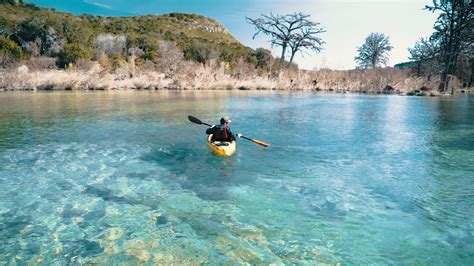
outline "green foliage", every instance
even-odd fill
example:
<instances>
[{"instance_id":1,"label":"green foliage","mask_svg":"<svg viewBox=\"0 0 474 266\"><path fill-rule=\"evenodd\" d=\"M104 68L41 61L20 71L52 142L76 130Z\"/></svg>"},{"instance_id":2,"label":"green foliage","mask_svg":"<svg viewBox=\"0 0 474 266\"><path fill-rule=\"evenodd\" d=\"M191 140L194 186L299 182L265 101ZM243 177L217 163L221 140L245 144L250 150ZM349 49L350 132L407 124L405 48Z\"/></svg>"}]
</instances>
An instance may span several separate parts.
<instances>
[{"instance_id":1,"label":"green foliage","mask_svg":"<svg viewBox=\"0 0 474 266\"><path fill-rule=\"evenodd\" d=\"M36 40L37 38L41 38L44 34L45 29L46 25L45 26L46 20L42 17L33 17L33 18L23 21L18 25L17 25L13 34L11 38L20 44Z\"/></svg>"},{"instance_id":2,"label":"green foliage","mask_svg":"<svg viewBox=\"0 0 474 266\"><path fill-rule=\"evenodd\" d=\"M113 54L109 57L110 61L111 67L113 71L117 70L124 62L123 58L119 55L117 54Z\"/></svg>"},{"instance_id":3,"label":"green foliage","mask_svg":"<svg viewBox=\"0 0 474 266\"><path fill-rule=\"evenodd\" d=\"M21 48L13 41L3 36L0 36L0 64L3 65L7 65L12 64L18 62L22 59L23 54Z\"/></svg>"},{"instance_id":4,"label":"green foliage","mask_svg":"<svg viewBox=\"0 0 474 266\"><path fill-rule=\"evenodd\" d=\"M256 64L255 64L258 69L270 70L274 61L274 59L271 53L272 52L268 50L263 48L258 48L255 52L255 56L257 61Z\"/></svg>"},{"instance_id":5,"label":"green foliage","mask_svg":"<svg viewBox=\"0 0 474 266\"><path fill-rule=\"evenodd\" d=\"M418 64L417 62L402 62L404 63L399 63L394 65L394 68L399 69L416 68Z\"/></svg>"},{"instance_id":6,"label":"green foliage","mask_svg":"<svg viewBox=\"0 0 474 266\"><path fill-rule=\"evenodd\" d=\"M456 75L462 79L472 82L474 74L474 63L472 54L474 39L474 2L471 0L433 0L431 5L424 8L434 13L440 13L434 25L434 31L429 40L439 43L438 50L438 59L441 63L441 81L439 85L439 91L447 91L450 79L448 75ZM468 62L471 59L471 65L469 70L458 69L458 65L469 65L460 58L466 58Z\"/></svg>"},{"instance_id":7,"label":"green foliage","mask_svg":"<svg viewBox=\"0 0 474 266\"><path fill-rule=\"evenodd\" d=\"M0 4L11 4L9 5L23 4L23 0L0 0Z\"/></svg>"},{"instance_id":8,"label":"green foliage","mask_svg":"<svg viewBox=\"0 0 474 266\"><path fill-rule=\"evenodd\" d=\"M256 56L251 54L246 57L246 62L251 65L254 66L256 66L258 62L258 60Z\"/></svg>"},{"instance_id":9,"label":"green foliage","mask_svg":"<svg viewBox=\"0 0 474 266\"><path fill-rule=\"evenodd\" d=\"M66 44L64 47L63 51L60 52L58 56L58 66L63 68L67 68L70 64L74 64L79 59L90 59L91 57L90 53L80 45L78 44Z\"/></svg>"},{"instance_id":10,"label":"green foliage","mask_svg":"<svg viewBox=\"0 0 474 266\"><path fill-rule=\"evenodd\" d=\"M421 38L414 44L416 45L412 48L408 48L408 50L410 54L409 59L412 60L422 63L429 60L433 59L438 55L439 51L439 49L438 44L431 40L427 38Z\"/></svg>"},{"instance_id":11,"label":"green foliage","mask_svg":"<svg viewBox=\"0 0 474 266\"><path fill-rule=\"evenodd\" d=\"M185 49L184 50L184 56L186 60L191 60L204 64L211 59L212 50L210 46L204 43L198 41L194 41L191 46Z\"/></svg>"},{"instance_id":12,"label":"green foliage","mask_svg":"<svg viewBox=\"0 0 474 266\"><path fill-rule=\"evenodd\" d=\"M253 50L244 46L229 34L228 34L223 26L216 21L199 15L174 13L160 16L153 15L130 17L108 17L89 15L76 16L71 14L56 12L50 9L40 8L27 4L1 4L8 1L0 0L0 22L0 34L7 35L25 49L26 53L31 54L27 49L28 45L22 45L26 42L34 42L41 39L41 44L45 44L44 39L51 27L57 35L57 40L63 41L61 46L68 47L69 51L46 55L60 57L58 61L62 67L72 61L68 55L71 51L71 47L80 47L80 51L86 54L96 54L94 41L101 34L125 35L127 39L127 48L138 48L144 51L139 60L150 60L156 63L159 59L157 55L160 42L165 41L175 42L184 52L186 59L206 64L211 59L215 59L233 64L240 58L244 58L253 65L257 64ZM44 47L42 47L41 55L46 53Z\"/></svg>"},{"instance_id":13,"label":"green foliage","mask_svg":"<svg viewBox=\"0 0 474 266\"><path fill-rule=\"evenodd\" d=\"M151 61L156 62L158 59L159 41L158 40L146 35L142 35L137 37L136 36L135 43L131 43L132 47L136 47L142 49L144 53L140 58L144 60L148 60Z\"/></svg>"}]
</instances>

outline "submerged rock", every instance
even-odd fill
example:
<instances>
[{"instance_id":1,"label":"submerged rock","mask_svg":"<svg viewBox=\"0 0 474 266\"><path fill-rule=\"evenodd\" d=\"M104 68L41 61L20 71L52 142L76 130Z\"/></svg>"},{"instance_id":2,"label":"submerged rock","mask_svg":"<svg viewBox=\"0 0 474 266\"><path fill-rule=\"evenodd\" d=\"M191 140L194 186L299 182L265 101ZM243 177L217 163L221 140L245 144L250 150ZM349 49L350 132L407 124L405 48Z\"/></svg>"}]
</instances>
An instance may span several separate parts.
<instances>
[{"instance_id":1,"label":"submerged rock","mask_svg":"<svg viewBox=\"0 0 474 266\"><path fill-rule=\"evenodd\" d=\"M90 257L98 255L102 253L103 253L104 249L96 242L84 239L72 242L66 242L63 246L64 248L63 253L65 250L65 257L67 257L72 258L77 256L84 257Z\"/></svg>"},{"instance_id":2,"label":"submerged rock","mask_svg":"<svg viewBox=\"0 0 474 266\"><path fill-rule=\"evenodd\" d=\"M168 223L168 219L164 216L160 216L156 218L156 222L155 223L157 226L164 225Z\"/></svg>"}]
</instances>

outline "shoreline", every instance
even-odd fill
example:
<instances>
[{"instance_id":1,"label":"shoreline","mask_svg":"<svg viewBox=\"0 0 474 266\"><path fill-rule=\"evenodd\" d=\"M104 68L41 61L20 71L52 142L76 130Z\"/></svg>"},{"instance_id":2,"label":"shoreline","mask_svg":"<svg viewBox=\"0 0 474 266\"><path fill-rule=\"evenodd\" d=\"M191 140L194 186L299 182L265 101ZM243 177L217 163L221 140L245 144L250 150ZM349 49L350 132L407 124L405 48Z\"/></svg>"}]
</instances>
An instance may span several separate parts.
<instances>
[{"instance_id":1,"label":"shoreline","mask_svg":"<svg viewBox=\"0 0 474 266\"><path fill-rule=\"evenodd\" d=\"M451 95L451 90L455 93L474 93L474 88L463 88L461 83L457 79L451 82L451 88L445 93L440 93L435 89L439 83L439 77L433 77L429 80L424 77L415 77L406 71L392 68L342 71L334 70L300 71L281 71L277 76L259 75L237 77L228 74L222 69L203 66L196 68L194 72L187 75L168 76L157 71L138 71L132 74L129 70L115 73L108 73L98 65L88 71L72 70L51 70L21 71L21 67L14 70L0 72L0 92L17 91L153 91L294 91L327 93L381 95L434 96Z\"/></svg>"},{"instance_id":2,"label":"shoreline","mask_svg":"<svg viewBox=\"0 0 474 266\"><path fill-rule=\"evenodd\" d=\"M93 94L100 93L146 93L221 93L262 93L275 94L286 93L290 94L295 93L321 95L345 95L352 96L350 95L369 96L405 96L409 97L411 96L428 98L445 97L451 97L461 95L474 95L474 88L467 90L456 90L454 94L446 93L445 94L439 93L435 95L421 94L394 93L390 94L369 92L369 93L354 91L344 91L300 90L276 89L241 90L239 89L224 89L160 89L156 90L146 89L126 89L104 90L81 89L71 90L8 90L0 89L0 95L14 93L22 94L37 93L51 94L56 93L63 93L67 94L72 93L89 93Z\"/></svg>"}]
</instances>

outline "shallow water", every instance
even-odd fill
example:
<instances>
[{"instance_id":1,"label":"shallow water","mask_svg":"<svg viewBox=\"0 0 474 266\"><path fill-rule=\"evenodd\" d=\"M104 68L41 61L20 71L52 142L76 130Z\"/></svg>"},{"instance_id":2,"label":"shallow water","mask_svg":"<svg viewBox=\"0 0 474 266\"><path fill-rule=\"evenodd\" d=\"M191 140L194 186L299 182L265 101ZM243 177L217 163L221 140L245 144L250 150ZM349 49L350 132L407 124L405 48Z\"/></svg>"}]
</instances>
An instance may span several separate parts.
<instances>
[{"instance_id":1,"label":"shallow water","mask_svg":"<svg viewBox=\"0 0 474 266\"><path fill-rule=\"evenodd\" d=\"M473 265L474 256L474 98L466 95L449 98L430 98L305 94L301 93L159 92L56 92L52 93L0 93L0 261L7 263L99 263L224 264L260 263L295 264L416 264ZM237 153L229 159L211 155L205 144L204 128L186 121L190 113L209 123L216 123L221 115L230 115L234 131L272 143L270 148L265 149L243 140L239 140Z\"/></svg>"}]
</instances>

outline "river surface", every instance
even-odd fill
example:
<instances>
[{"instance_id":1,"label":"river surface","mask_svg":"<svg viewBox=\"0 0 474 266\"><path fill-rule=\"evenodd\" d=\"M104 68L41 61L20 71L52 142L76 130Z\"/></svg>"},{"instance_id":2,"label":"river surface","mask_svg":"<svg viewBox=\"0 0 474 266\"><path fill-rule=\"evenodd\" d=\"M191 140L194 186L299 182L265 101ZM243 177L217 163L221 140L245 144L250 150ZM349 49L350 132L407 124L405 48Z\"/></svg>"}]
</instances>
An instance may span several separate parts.
<instances>
[{"instance_id":1,"label":"river surface","mask_svg":"<svg viewBox=\"0 0 474 266\"><path fill-rule=\"evenodd\" d=\"M394 96L333 95L304 93L232 92L54 92L50 93L0 93L0 261L7 264L118 264L122 263L201 264L365 264L474 265L474 97L465 95L448 98L425 98ZM230 158L216 157L206 149L205 127L189 123L187 115L193 115L208 123L216 123L223 114L231 117L233 131L271 143L271 147L263 148L244 140L239 140L236 154Z\"/></svg>"}]
</instances>

